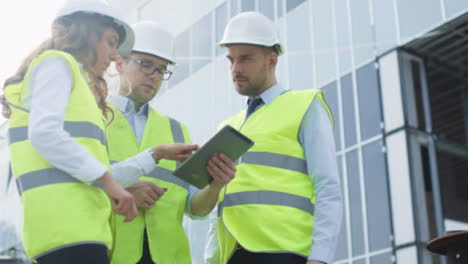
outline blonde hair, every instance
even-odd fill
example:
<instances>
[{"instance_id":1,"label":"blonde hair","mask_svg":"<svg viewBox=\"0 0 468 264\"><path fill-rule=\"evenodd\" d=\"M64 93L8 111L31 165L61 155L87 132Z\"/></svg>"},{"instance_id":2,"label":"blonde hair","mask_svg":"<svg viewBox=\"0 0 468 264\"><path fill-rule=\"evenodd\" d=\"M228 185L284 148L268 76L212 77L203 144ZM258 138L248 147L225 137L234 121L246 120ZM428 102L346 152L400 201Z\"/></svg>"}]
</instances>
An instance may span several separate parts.
<instances>
[{"instance_id":1,"label":"blonde hair","mask_svg":"<svg viewBox=\"0 0 468 264\"><path fill-rule=\"evenodd\" d=\"M122 28L116 25L111 18L101 15L78 12L73 14L57 18L52 25L52 37L46 40L25 59L15 74L6 80L4 88L13 83L22 82L32 61L45 51L53 49L63 51L68 53L75 57L75 59L84 65L84 71L88 74L89 82L89 86L95 97L96 101L104 116L107 117L107 114L113 111L106 105L107 86L102 76L98 76L91 70L96 61L96 47L105 29L112 27L118 32L122 40L123 32ZM11 114L7 100L3 96L0 100L3 106L2 114L8 119Z\"/></svg>"}]
</instances>

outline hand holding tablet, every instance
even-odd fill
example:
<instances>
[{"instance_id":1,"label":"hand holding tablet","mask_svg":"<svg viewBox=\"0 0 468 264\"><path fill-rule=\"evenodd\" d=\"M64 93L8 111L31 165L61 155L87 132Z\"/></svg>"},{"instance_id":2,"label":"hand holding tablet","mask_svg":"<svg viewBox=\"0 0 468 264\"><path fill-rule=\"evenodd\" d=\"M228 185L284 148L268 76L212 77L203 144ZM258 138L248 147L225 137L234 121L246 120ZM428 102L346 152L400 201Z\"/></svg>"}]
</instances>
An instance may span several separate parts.
<instances>
[{"instance_id":1,"label":"hand holding tablet","mask_svg":"<svg viewBox=\"0 0 468 264\"><path fill-rule=\"evenodd\" d=\"M229 125L227 125L220 130L203 146L190 157L186 160L174 171L173 175L201 189L210 183L212 179L206 168L208 160L216 153L222 153L224 154L234 161L244 154L248 149L254 145L254 142Z\"/></svg>"}]
</instances>

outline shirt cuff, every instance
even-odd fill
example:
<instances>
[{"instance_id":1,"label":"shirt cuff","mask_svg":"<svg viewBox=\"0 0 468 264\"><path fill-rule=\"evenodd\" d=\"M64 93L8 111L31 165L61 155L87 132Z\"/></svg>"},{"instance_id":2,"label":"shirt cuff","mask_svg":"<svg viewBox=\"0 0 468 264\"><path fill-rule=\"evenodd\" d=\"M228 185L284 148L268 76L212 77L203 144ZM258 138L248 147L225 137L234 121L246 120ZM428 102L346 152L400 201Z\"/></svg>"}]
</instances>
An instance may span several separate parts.
<instances>
[{"instance_id":1,"label":"shirt cuff","mask_svg":"<svg viewBox=\"0 0 468 264\"><path fill-rule=\"evenodd\" d=\"M78 174L72 176L79 180L88 184L92 183L104 175L104 173L108 171L108 168L95 159L93 156L89 155L88 156L83 164L79 169Z\"/></svg>"},{"instance_id":2,"label":"shirt cuff","mask_svg":"<svg viewBox=\"0 0 468 264\"><path fill-rule=\"evenodd\" d=\"M152 153L152 149L148 149L134 156L135 162L139 164L140 168L144 171L143 175L147 175L151 173L155 168L157 164L153 158Z\"/></svg>"},{"instance_id":3,"label":"shirt cuff","mask_svg":"<svg viewBox=\"0 0 468 264\"><path fill-rule=\"evenodd\" d=\"M333 255L331 251L330 250L329 246L322 244L318 243L314 243L308 257L308 261L314 260L316 261L320 261L326 263L331 263L332 261Z\"/></svg>"}]
</instances>

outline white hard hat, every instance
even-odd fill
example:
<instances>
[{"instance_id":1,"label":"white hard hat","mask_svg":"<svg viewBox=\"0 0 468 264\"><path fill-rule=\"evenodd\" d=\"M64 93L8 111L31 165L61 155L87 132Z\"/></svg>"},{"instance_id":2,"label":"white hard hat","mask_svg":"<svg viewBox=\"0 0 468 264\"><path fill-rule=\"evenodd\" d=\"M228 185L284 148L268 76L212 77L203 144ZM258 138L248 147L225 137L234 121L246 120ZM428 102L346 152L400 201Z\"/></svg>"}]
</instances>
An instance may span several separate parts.
<instances>
[{"instance_id":1,"label":"white hard hat","mask_svg":"<svg viewBox=\"0 0 468 264\"><path fill-rule=\"evenodd\" d=\"M118 50L120 55L124 56L128 56L131 52L134 42L134 34L132 29L128 23L124 20L122 15L118 11L118 10L110 6L108 2L104 0L65 0L63 7L57 12L57 17L61 17L69 15L80 12L91 14L98 14L106 16L112 19L114 23L123 28L125 36L120 36L120 44Z\"/></svg>"},{"instance_id":2,"label":"white hard hat","mask_svg":"<svg viewBox=\"0 0 468 264\"><path fill-rule=\"evenodd\" d=\"M276 45L279 56L284 52L284 48L280 42L275 25L269 18L257 12L244 12L237 15L230 20L225 28L222 40L218 44L222 47L231 44L250 44L271 47Z\"/></svg>"},{"instance_id":3,"label":"white hard hat","mask_svg":"<svg viewBox=\"0 0 468 264\"><path fill-rule=\"evenodd\" d=\"M162 26L154 22L150 21L143 21L132 25L132 27L135 33L135 43L133 51L140 52L156 56L168 61L171 64L175 64L174 51L174 37Z\"/></svg>"}]
</instances>

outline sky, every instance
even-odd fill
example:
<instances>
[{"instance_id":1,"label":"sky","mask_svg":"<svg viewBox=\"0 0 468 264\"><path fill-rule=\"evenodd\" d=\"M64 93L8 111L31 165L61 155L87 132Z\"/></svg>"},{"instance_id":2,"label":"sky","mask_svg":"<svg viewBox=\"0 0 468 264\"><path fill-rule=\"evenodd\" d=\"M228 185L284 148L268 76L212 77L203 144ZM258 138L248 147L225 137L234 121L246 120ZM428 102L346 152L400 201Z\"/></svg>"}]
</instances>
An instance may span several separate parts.
<instances>
[{"instance_id":1,"label":"sky","mask_svg":"<svg viewBox=\"0 0 468 264\"><path fill-rule=\"evenodd\" d=\"M0 1L0 31L2 36L2 40L0 44L0 83L3 86L5 79L12 75L19 66L24 58L31 52L44 40L50 36L50 27L56 13L64 0L49 0L45 1L29 0L20 0L10 1Z\"/></svg>"},{"instance_id":2,"label":"sky","mask_svg":"<svg viewBox=\"0 0 468 264\"><path fill-rule=\"evenodd\" d=\"M3 86L5 79L13 75L23 60L31 52L44 40L50 36L50 27L55 15L57 11L63 3L63 0L48 0L44 1L30 0L9 0L5 1L0 1L0 33L2 37L0 43L0 94L3 94ZM0 124L4 122L4 118L0 115Z\"/></svg>"}]
</instances>

